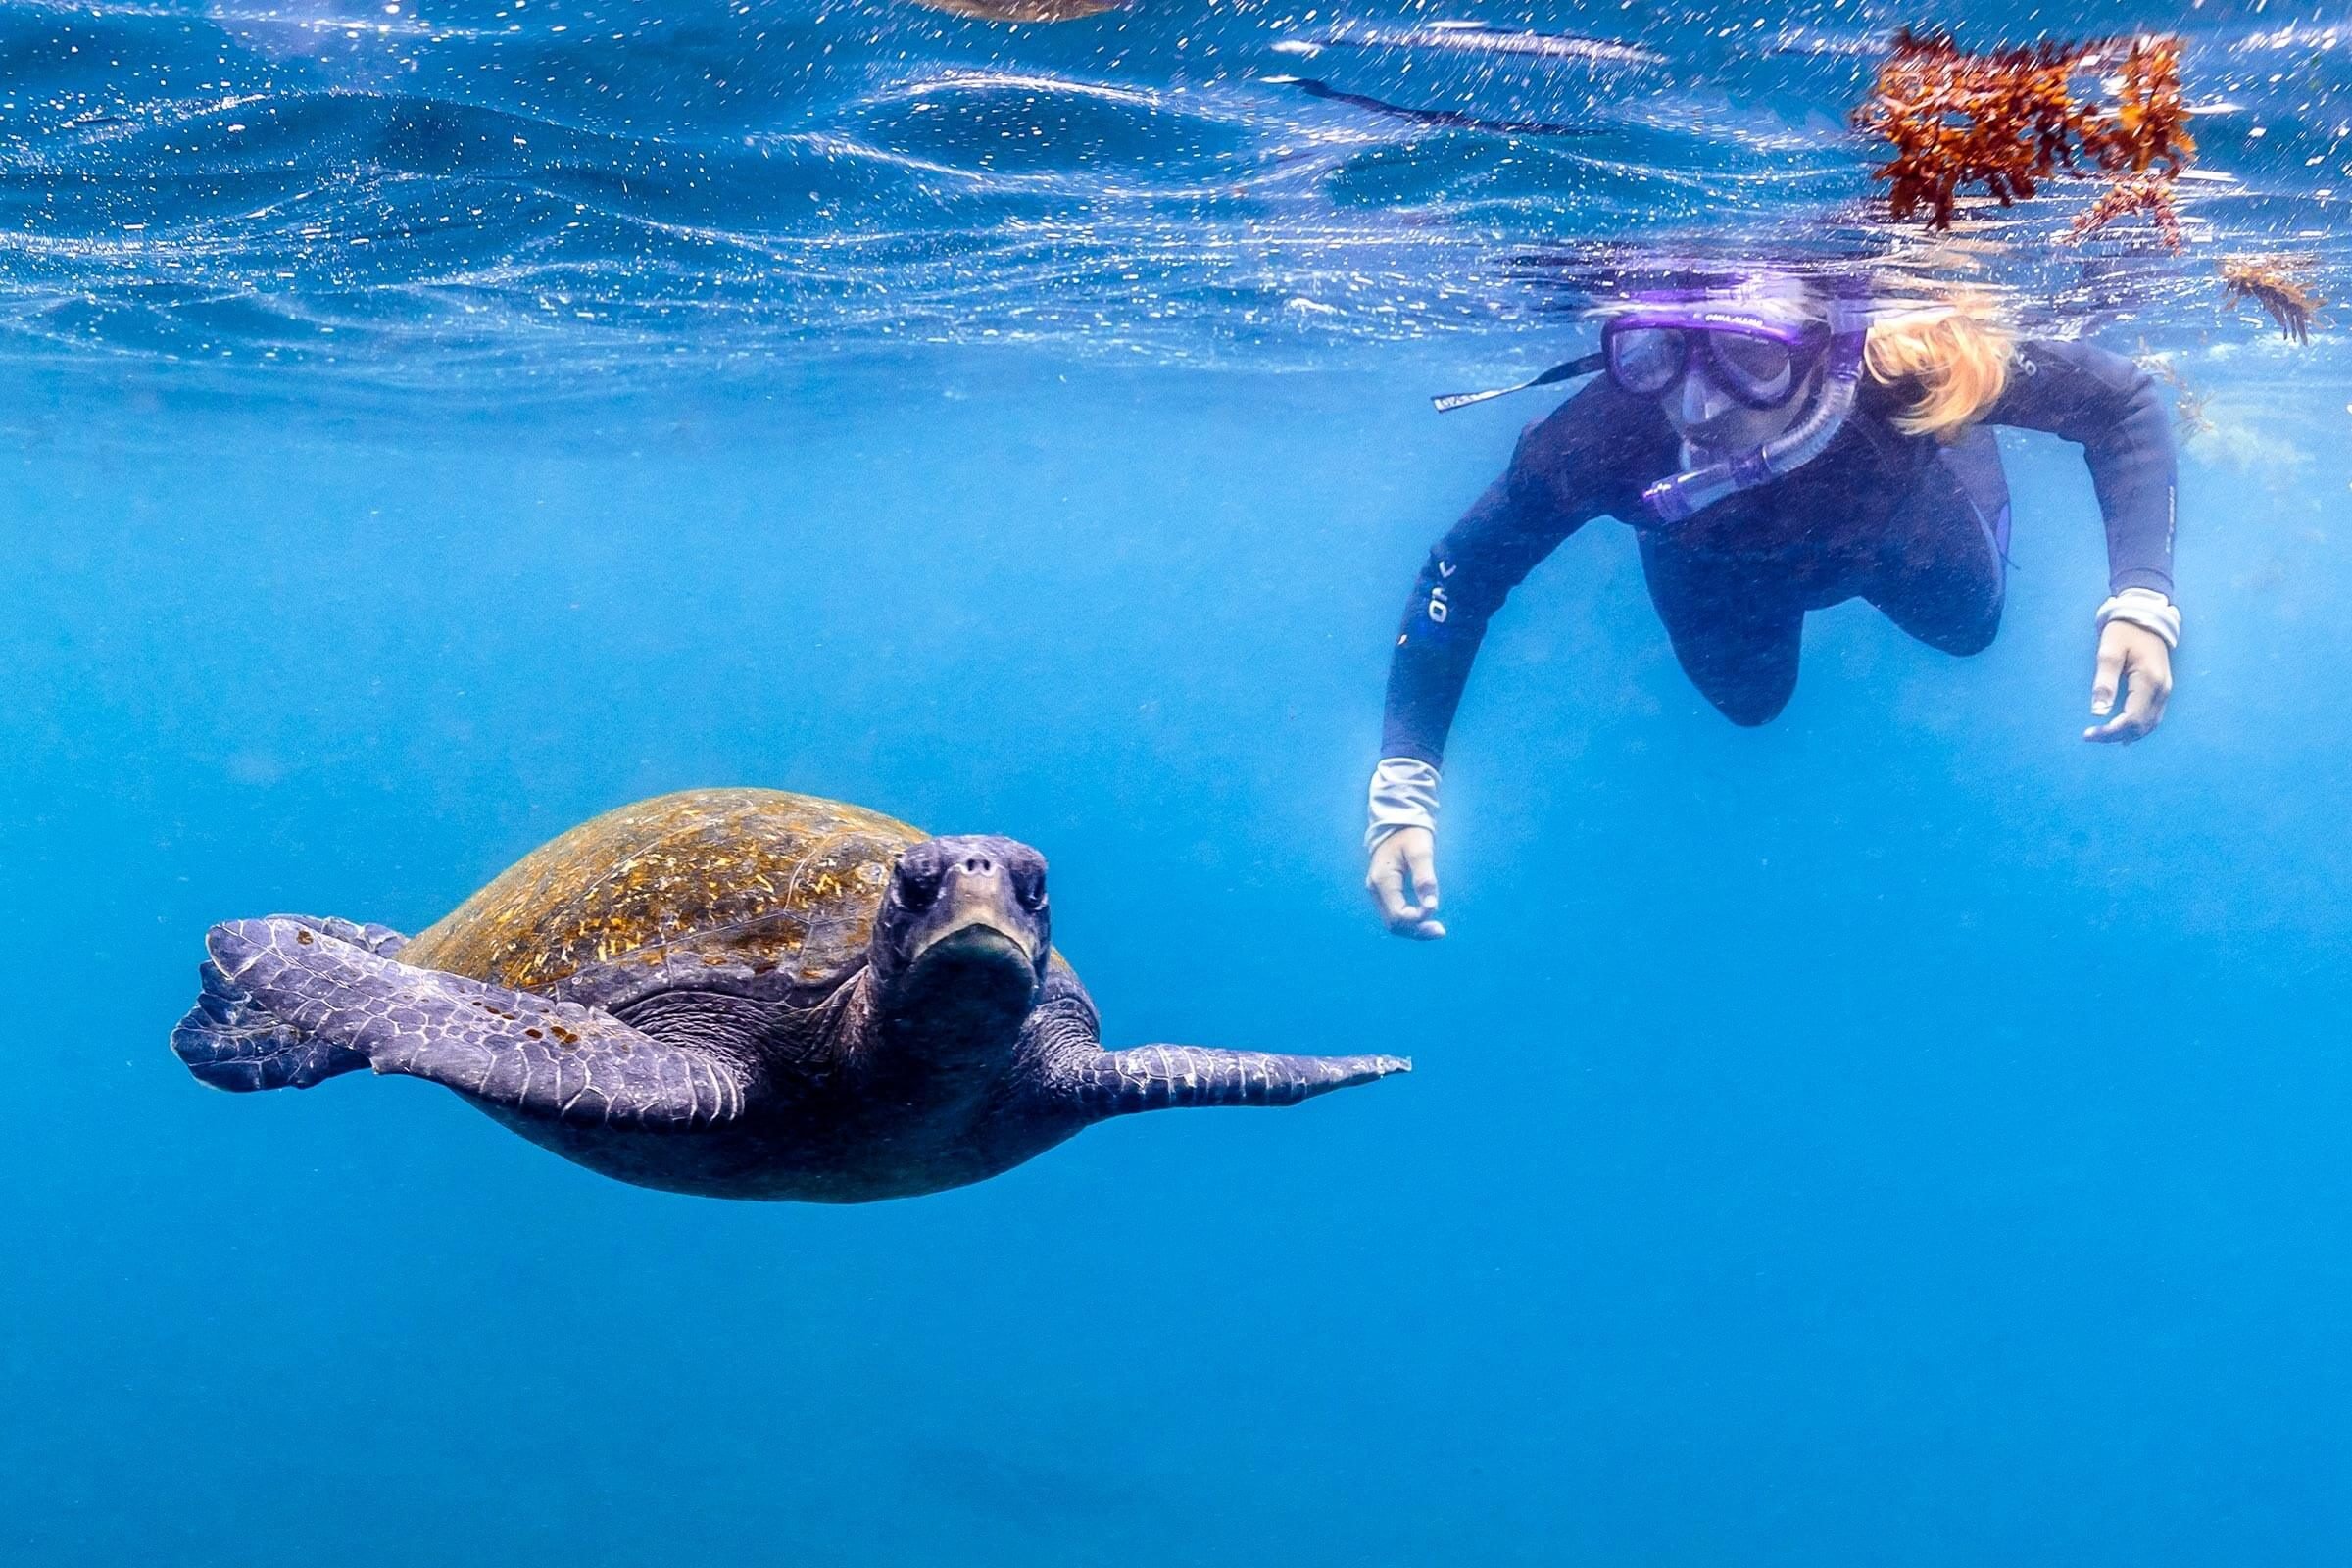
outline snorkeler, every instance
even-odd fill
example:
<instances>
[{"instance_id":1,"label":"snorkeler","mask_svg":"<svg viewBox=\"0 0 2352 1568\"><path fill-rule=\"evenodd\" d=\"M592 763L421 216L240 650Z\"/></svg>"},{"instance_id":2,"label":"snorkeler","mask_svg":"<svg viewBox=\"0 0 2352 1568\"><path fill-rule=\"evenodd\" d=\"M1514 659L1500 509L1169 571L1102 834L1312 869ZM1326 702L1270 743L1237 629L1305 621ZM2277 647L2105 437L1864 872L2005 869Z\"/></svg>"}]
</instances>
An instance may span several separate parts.
<instances>
[{"instance_id":1,"label":"snorkeler","mask_svg":"<svg viewBox=\"0 0 2352 1568\"><path fill-rule=\"evenodd\" d=\"M1535 387L1605 370L1521 436L1510 467L1430 553L1408 603L1388 677L1383 754L1370 785L1367 888L1392 932L1424 940L1442 937L1434 843L1443 749L1487 624L1514 586L1587 520L1609 514L1635 526L1648 590L1684 671L1734 724L1760 725L1779 715L1794 691L1805 613L1861 596L1916 640L1954 656L1977 654L1993 640L2002 611L2011 507L1991 425L2049 431L2082 446L2106 527L2110 595L2099 607L2089 741L2132 742L2153 731L2163 715L2181 620L2170 598L2177 473L2169 416L2148 376L2128 359L2082 343L2015 339L1975 312L1947 304L1897 304L1848 292L1842 283L1775 275L1636 293L1602 310L1601 350L1524 383ZM1497 391L1438 399L1441 410L1502 395Z\"/></svg>"}]
</instances>

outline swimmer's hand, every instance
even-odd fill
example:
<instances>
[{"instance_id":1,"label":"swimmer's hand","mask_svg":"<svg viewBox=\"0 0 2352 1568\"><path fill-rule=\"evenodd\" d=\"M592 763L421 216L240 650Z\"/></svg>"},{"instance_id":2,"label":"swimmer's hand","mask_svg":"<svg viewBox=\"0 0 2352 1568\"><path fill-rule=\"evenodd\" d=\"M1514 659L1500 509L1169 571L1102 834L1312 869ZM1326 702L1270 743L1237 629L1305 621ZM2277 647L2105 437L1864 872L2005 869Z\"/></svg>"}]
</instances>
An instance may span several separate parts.
<instances>
[{"instance_id":1,"label":"swimmer's hand","mask_svg":"<svg viewBox=\"0 0 2352 1568\"><path fill-rule=\"evenodd\" d=\"M1386 835L1373 850L1365 885L1390 932L1422 941L1444 938L1446 928L1435 918L1439 906L1439 892L1434 860L1434 834L1426 827L1402 827ZM1408 880L1412 897L1407 899Z\"/></svg>"},{"instance_id":2,"label":"swimmer's hand","mask_svg":"<svg viewBox=\"0 0 2352 1568\"><path fill-rule=\"evenodd\" d=\"M2083 739L2093 742L2130 744L2151 733L2161 721L2173 685L2169 646L2163 638L2148 628L2124 619L2111 619L2101 628L2091 705L2092 715L2107 721L2084 730ZM2111 717L2120 686L2124 695L2123 710Z\"/></svg>"}]
</instances>

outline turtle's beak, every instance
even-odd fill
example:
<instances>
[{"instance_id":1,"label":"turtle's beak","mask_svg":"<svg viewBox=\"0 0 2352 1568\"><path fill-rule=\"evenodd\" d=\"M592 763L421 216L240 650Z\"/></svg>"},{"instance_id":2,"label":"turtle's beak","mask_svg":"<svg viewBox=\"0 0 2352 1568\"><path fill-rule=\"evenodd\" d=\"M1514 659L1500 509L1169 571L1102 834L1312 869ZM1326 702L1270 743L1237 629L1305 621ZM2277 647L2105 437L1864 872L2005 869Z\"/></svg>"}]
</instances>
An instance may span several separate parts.
<instances>
[{"instance_id":1,"label":"turtle's beak","mask_svg":"<svg viewBox=\"0 0 2352 1568\"><path fill-rule=\"evenodd\" d=\"M1045 938L1039 918L1019 903L1008 869L994 857L974 850L954 859L941 874L936 895L907 950L910 965L949 959L977 964L1010 960L1035 973L1041 966Z\"/></svg>"},{"instance_id":2,"label":"turtle's beak","mask_svg":"<svg viewBox=\"0 0 2352 1568\"><path fill-rule=\"evenodd\" d=\"M914 954L914 961L919 962L930 956L955 956L973 961L984 961L999 955L1028 966L1034 963L1034 955L1018 936L988 920L975 919L967 923L940 933L923 942Z\"/></svg>"}]
</instances>

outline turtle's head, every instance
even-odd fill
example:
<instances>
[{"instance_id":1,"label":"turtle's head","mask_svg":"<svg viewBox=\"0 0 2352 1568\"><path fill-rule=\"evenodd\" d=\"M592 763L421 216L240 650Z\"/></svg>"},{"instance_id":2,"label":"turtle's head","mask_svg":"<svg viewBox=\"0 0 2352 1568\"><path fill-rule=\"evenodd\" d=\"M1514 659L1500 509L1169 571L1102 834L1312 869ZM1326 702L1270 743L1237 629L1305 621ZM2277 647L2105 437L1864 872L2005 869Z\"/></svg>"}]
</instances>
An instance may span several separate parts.
<instances>
[{"instance_id":1,"label":"turtle's head","mask_svg":"<svg viewBox=\"0 0 2352 1568\"><path fill-rule=\"evenodd\" d=\"M874 927L870 957L885 1027L937 1058L990 1054L1010 1049L1034 1003L1052 953L1045 858L1026 845L995 835L929 839L901 853Z\"/></svg>"}]
</instances>

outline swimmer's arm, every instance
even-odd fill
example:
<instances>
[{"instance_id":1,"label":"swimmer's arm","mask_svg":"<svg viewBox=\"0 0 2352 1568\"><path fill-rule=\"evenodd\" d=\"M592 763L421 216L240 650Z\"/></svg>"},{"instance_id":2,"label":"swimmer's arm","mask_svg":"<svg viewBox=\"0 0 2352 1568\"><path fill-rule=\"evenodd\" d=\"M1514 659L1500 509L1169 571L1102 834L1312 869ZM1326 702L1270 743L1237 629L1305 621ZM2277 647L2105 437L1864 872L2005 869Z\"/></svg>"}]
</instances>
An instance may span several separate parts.
<instances>
[{"instance_id":1,"label":"swimmer's arm","mask_svg":"<svg viewBox=\"0 0 2352 1568\"><path fill-rule=\"evenodd\" d=\"M2170 412L2152 378L2130 359L2084 343L2030 340L2019 343L2004 392L1986 416L1989 422L2050 432L2082 445L2092 477L2107 534L2111 593L2138 587L2171 597L2178 466Z\"/></svg>"},{"instance_id":2,"label":"swimmer's arm","mask_svg":"<svg viewBox=\"0 0 2352 1568\"><path fill-rule=\"evenodd\" d=\"M1611 426L1608 390L1594 384L1522 434L1509 468L1431 551L1407 602L1393 655L1386 701L1382 758L1369 790L1367 891L1392 933L1426 941L1442 938L1434 854L1439 761L1487 623L1514 586L1582 524L1604 510L1595 478L1608 470L1598 457L1598 432Z\"/></svg>"},{"instance_id":3,"label":"swimmer's arm","mask_svg":"<svg viewBox=\"0 0 2352 1568\"><path fill-rule=\"evenodd\" d=\"M1593 416L1611 390L1592 385L1522 434L1510 466L1430 552L1407 600L1392 658L1384 718L1383 756L1438 763L1488 622L1513 588L1571 534L1604 510L1593 433L1607 422Z\"/></svg>"},{"instance_id":4,"label":"swimmer's arm","mask_svg":"<svg viewBox=\"0 0 2352 1568\"><path fill-rule=\"evenodd\" d=\"M2108 540L2111 596L2097 612L2098 639L2087 742L2128 743L2148 735L2161 722L2172 688L2171 653L2180 633L2180 612L2171 606L2177 469L2171 415L2151 376L2127 358L2086 344L2029 341L2019 345L2007 387L1988 416L1994 422L2049 431L2082 444L2097 492Z\"/></svg>"}]
</instances>

